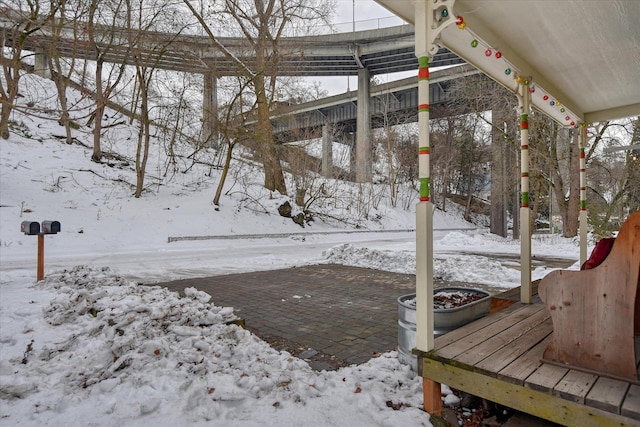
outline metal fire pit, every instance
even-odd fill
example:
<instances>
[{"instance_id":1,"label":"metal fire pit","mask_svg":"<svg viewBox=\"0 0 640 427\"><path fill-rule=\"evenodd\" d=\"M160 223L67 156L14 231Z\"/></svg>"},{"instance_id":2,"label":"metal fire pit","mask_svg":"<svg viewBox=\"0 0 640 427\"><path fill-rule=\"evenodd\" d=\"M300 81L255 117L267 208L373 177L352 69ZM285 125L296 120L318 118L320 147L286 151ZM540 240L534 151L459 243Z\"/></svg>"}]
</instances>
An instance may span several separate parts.
<instances>
[{"instance_id":1,"label":"metal fire pit","mask_svg":"<svg viewBox=\"0 0 640 427\"><path fill-rule=\"evenodd\" d=\"M434 295L441 292L463 292L476 294L483 297L461 306L447 309L434 309L434 334L436 338L459 327L484 316L489 313L491 302L491 294L484 290L473 288L451 287L434 288ZM401 363L409 365L417 373L417 357L411 352L416 346L416 312L415 303L416 293L399 296L398 301L398 358Z\"/></svg>"}]
</instances>

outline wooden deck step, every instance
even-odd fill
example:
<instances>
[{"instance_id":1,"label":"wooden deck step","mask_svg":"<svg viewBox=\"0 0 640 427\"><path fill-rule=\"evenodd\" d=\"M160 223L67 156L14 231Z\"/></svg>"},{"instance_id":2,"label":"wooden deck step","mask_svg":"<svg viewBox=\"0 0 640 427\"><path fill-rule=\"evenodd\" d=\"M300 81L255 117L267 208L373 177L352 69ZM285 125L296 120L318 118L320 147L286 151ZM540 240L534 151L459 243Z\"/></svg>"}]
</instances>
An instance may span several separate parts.
<instances>
[{"instance_id":1,"label":"wooden deck step","mask_svg":"<svg viewBox=\"0 0 640 427\"><path fill-rule=\"evenodd\" d=\"M423 377L560 424L588 426L611 425L640 427L640 386L623 380L613 379L541 361L542 355L550 339L553 327L548 310L543 304L530 304L514 303L508 307L439 337L434 341L435 349L420 356ZM640 368L640 337L636 337L635 344L639 370Z\"/></svg>"}]
</instances>

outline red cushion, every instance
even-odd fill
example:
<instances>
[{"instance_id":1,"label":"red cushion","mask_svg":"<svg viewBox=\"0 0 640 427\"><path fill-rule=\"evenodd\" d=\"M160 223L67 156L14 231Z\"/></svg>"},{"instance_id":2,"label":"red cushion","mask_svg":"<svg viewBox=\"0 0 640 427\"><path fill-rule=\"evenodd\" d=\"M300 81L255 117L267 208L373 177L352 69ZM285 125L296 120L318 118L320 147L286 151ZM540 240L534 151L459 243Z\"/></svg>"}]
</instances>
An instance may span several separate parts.
<instances>
[{"instance_id":1,"label":"red cushion","mask_svg":"<svg viewBox=\"0 0 640 427\"><path fill-rule=\"evenodd\" d=\"M606 258L610 252L612 248L616 238L603 238L597 243L590 256L588 260L581 266L581 270L586 270L594 268L602 263Z\"/></svg>"}]
</instances>

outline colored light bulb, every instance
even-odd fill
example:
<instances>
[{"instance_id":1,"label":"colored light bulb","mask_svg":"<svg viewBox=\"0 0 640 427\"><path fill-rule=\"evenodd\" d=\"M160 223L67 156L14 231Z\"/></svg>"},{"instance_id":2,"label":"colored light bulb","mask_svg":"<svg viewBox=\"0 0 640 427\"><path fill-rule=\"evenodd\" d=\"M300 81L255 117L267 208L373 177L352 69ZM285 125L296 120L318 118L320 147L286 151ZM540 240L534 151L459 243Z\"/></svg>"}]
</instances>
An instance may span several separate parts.
<instances>
[{"instance_id":1,"label":"colored light bulb","mask_svg":"<svg viewBox=\"0 0 640 427\"><path fill-rule=\"evenodd\" d=\"M498 60L499 59L502 57L502 53L499 51L498 50L495 54L495 56Z\"/></svg>"},{"instance_id":2,"label":"colored light bulb","mask_svg":"<svg viewBox=\"0 0 640 427\"><path fill-rule=\"evenodd\" d=\"M555 105L555 102L554 101L550 101L550 105L553 106Z\"/></svg>"},{"instance_id":3,"label":"colored light bulb","mask_svg":"<svg viewBox=\"0 0 640 427\"><path fill-rule=\"evenodd\" d=\"M547 95L544 95L543 98L543 100L547 101L549 98Z\"/></svg>"},{"instance_id":4,"label":"colored light bulb","mask_svg":"<svg viewBox=\"0 0 640 427\"><path fill-rule=\"evenodd\" d=\"M536 92L535 91L535 87L533 86L529 88L529 92L532 93Z\"/></svg>"},{"instance_id":5,"label":"colored light bulb","mask_svg":"<svg viewBox=\"0 0 640 427\"><path fill-rule=\"evenodd\" d=\"M471 46L472 48L476 48L478 45L478 41L475 39L471 41Z\"/></svg>"},{"instance_id":6,"label":"colored light bulb","mask_svg":"<svg viewBox=\"0 0 640 427\"><path fill-rule=\"evenodd\" d=\"M570 120L570 116L566 116L565 119L565 120L569 121Z\"/></svg>"},{"instance_id":7,"label":"colored light bulb","mask_svg":"<svg viewBox=\"0 0 640 427\"><path fill-rule=\"evenodd\" d=\"M487 49L485 52L485 56L489 57L493 54L492 53L491 49Z\"/></svg>"},{"instance_id":8,"label":"colored light bulb","mask_svg":"<svg viewBox=\"0 0 640 427\"><path fill-rule=\"evenodd\" d=\"M466 27L466 23L462 22L461 24L458 24L458 28L462 30L464 30Z\"/></svg>"},{"instance_id":9,"label":"colored light bulb","mask_svg":"<svg viewBox=\"0 0 640 427\"><path fill-rule=\"evenodd\" d=\"M444 18L446 18L449 14L447 9L446 8L441 11L441 16Z\"/></svg>"},{"instance_id":10,"label":"colored light bulb","mask_svg":"<svg viewBox=\"0 0 640 427\"><path fill-rule=\"evenodd\" d=\"M564 113L565 112L565 108L561 108L560 111ZM558 104L559 106L559 103Z\"/></svg>"},{"instance_id":11,"label":"colored light bulb","mask_svg":"<svg viewBox=\"0 0 640 427\"><path fill-rule=\"evenodd\" d=\"M512 71L510 68L506 68L508 69L505 69L504 73L507 75L510 75Z\"/></svg>"},{"instance_id":12,"label":"colored light bulb","mask_svg":"<svg viewBox=\"0 0 640 427\"><path fill-rule=\"evenodd\" d=\"M458 16L456 22L457 25L460 25L464 23L464 20L462 16Z\"/></svg>"}]
</instances>

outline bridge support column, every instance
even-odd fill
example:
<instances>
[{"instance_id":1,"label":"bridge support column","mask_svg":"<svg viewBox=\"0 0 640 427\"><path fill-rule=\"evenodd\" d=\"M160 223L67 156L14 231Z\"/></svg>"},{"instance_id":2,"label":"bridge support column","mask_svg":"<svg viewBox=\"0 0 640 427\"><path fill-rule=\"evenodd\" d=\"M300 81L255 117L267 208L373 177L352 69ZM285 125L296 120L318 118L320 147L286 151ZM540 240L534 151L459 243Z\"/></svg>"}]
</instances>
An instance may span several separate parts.
<instances>
[{"instance_id":1,"label":"bridge support column","mask_svg":"<svg viewBox=\"0 0 640 427\"><path fill-rule=\"evenodd\" d=\"M217 148L219 136L218 133L218 122L217 83L217 76L211 72L203 74L204 82L203 107L203 113L202 138L204 143L209 147Z\"/></svg>"},{"instance_id":2,"label":"bridge support column","mask_svg":"<svg viewBox=\"0 0 640 427\"><path fill-rule=\"evenodd\" d=\"M370 78L369 71L365 68L361 68L358 73L357 121L356 144L356 183L372 182L371 136L370 138L371 120L369 111L370 87Z\"/></svg>"},{"instance_id":3,"label":"bridge support column","mask_svg":"<svg viewBox=\"0 0 640 427\"><path fill-rule=\"evenodd\" d=\"M332 141L332 126L329 122L322 126L322 157L321 170L322 176L332 178L333 164Z\"/></svg>"},{"instance_id":4,"label":"bridge support column","mask_svg":"<svg viewBox=\"0 0 640 427\"><path fill-rule=\"evenodd\" d=\"M49 66L48 56L44 50L38 49L35 53L34 61L35 59L34 72L35 74L43 78L49 79L51 78L51 74Z\"/></svg>"}]
</instances>

